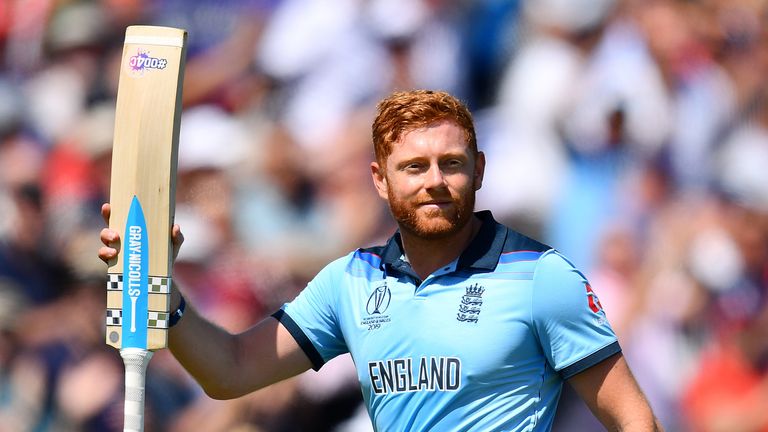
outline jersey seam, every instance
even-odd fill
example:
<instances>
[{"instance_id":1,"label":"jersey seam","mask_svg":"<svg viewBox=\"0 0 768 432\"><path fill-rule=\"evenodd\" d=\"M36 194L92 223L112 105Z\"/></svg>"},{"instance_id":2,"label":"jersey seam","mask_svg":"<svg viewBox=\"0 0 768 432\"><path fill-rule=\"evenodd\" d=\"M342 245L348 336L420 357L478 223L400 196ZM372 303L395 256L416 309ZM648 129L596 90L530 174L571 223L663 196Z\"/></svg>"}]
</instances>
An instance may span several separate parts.
<instances>
[{"instance_id":1,"label":"jersey seam","mask_svg":"<svg viewBox=\"0 0 768 432\"><path fill-rule=\"evenodd\" d=\"M379 270L380 266L383 261L382 257L375 253L361 250L357 253L353 254L352 261L361 261L367 264L374 269ZM377 266L362 257L363 254L370 255L378 258L379 262L379 266Z\"/></svg>"},{"instance_id":2,"label":"jersey seam","mask_svg":"<svg viewBox=\"0 0 768 432\"><path fill-rule=\"evenodd\" d=\"M574 361L558 370L557 373L565 380L569 379L578 374L598 364L604 360L622 351L617 340L613 340L590 353ZM598 355L606 349L610 350L604 352L605 356L590 363L584 368L574 372L569 371L568 369L581 362L587 360L592 356ZM609 349L613 347L615 345L615 349ZM564 374L567 371L569 372Z\"/></svg>"},{"instance_id":3,"label":"jersey seam","mask_svg":"<svg viewBox=\"0 0 768 432\"><path fill-rule=\"evenodd\" d=\"M534 430L538 423L540 419L540 415L539 408L542 402L542 390L544 386L545 376L546 376L547 364L546 359L544 359L542 371L540 375L540 382L537 391L537 395L535 403L533 405L533 412L531 416L530 415L531 421L531 430Z\"/></svg>"},{"instance_id":4,"label":"jersey seam","mask_svg":"<svg viewBox=\"0 0 768 432\"><path fill-rule=\"evenodd\" d=\"M538 330L535 324L534 312L533 309L536 273L542 258L550 250L548 250L541 253L537 259L532 273L530 294L529 301L529 317L531 324L531 330L534 334L537 340L541 344ZM539 412L539 406L542 400L541 393L544 383L547 367L547 359L544 355L539 387L537 390L537 400L532 406L533 413L529 416L531 423L531 431L535 428L538 422Z\"/></svg>"},{"instance_id":5,"label":"jersey seam","mask_svg":"<svg viewBox=\"0 0 768 432\"><path fill-rule=\"evenodd\" d=\"M531 283L529 311L529 317L531 324L532 329L537 339L540 342L539 334L538 329L535 324L534 311L534 294L536 277L539 266L543 257L553 250L552 248L541 253L537 260L532 272L529 272L533 275L531 278Z\"/></svg>"},{"instance_id":6,"label":"jersey seam","mask_svg":"<svg viewBox=\"0 0 768 432\"><path fill-rule=\"evenodd\" d=\"M307 356L312 364L313 370L318 371L325 364L325 360L312 342L303 330L283 309L280 309L271 315L272 317L285 327Z\"/></svg>"}]
</instances>

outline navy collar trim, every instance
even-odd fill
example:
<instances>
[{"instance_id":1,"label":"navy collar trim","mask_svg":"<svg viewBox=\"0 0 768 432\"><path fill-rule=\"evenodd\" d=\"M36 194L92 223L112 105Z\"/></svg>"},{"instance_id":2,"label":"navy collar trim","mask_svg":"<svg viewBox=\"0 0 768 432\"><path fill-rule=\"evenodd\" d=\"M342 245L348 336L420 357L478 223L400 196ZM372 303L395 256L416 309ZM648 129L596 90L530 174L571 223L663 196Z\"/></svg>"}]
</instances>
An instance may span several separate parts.
<instances>
[{"instance_id":1,"label":"navy collar trim","mask_svg":"<svg viewBox=\"0 0 768 432\"><path fill-rule=\"evenodd\" d=\"M468 268L473 268L493 271L496 267L508 236L506 227L496 222L489 210L474 213L483 222L479 232L460 256L457 265L457 269ZM388 241L382 252L381 267L388 266L399 268L404 264L401 259L404 255L401 236L398 230Z\"/></svg>"}]
</instances>

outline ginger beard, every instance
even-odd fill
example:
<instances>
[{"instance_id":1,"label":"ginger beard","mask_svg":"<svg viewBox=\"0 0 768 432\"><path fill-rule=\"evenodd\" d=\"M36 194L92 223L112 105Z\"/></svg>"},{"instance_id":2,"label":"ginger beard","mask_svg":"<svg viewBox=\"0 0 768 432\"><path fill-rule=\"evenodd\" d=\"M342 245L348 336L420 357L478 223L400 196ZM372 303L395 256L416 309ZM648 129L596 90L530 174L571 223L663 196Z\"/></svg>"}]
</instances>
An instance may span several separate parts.
<instances>
[{"instance_id":1,"label":"ginger beard","mask_svg":"<svg viewBox=\"0 0 768 432\"><path fill-rule=\"evenodd\" d=\"M418 237L429 240L445 238L457 233L466 226L473 214L475 202L475 194L470 183L468 190L463 190L450 196L451 205L447 208L424 208L421 204L434 198L430 196L419 197L413 202L399 197L393 191L388 182L387 191L390 210L401 231L406 231Z\"/></svg>"}]
</instances>

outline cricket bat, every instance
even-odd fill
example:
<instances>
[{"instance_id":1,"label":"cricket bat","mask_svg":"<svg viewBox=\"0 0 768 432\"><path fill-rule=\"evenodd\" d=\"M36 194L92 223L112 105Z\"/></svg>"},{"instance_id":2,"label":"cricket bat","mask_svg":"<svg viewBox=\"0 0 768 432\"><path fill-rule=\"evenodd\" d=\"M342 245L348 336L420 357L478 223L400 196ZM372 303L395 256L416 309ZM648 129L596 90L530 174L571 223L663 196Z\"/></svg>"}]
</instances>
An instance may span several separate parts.
<instances>
[{"instance_id":1,"label":"cricket bat","mask_svg":"<svg viewBox=\"0 0 768 432\"><path fill-rule=\"evenodd\" d=\"M144 396L146 369L154 351L167 347L171 277L172 253L170 234L174 218L175 188L183 74L185 57L186 32L181 29L151 26L130 26L126 30L119 77L114 132L110 192L111 213L109 227L122 235L117 258L108 264L106 330L106 343L120 350L126 369L124 431L141 432L144 428Z\"/></svg>"}]
</instances>

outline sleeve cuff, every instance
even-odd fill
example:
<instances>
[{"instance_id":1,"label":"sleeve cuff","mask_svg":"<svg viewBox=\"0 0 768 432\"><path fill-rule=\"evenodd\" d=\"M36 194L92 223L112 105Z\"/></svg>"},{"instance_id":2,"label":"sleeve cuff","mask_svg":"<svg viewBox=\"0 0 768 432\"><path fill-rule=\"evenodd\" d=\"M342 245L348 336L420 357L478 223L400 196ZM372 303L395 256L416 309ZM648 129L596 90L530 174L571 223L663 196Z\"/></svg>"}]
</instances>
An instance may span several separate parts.
<instances>
[{"instance_id":1,"label":"sleeve cuff","mask_svg":"<svg viewBox=\"0 0 768 432\"><path fill-rule=\"evenodd\" d=\"M595 365L622 351L618 341L616 341L580 360L562 369L558 372L563 380L567 380L579 373Z\"/></svg>"},{"instance_id":2,"label":"sleeve cuff","mask_svg":"<svg viewBox=\"0 0 768 432\"><path fill-rule=\"evenodd\" d=\"M313 370L318 371L325 363L325 361L305 333L287 313L282 308L276 312L272 314L272 317L279 321L288 331L293 337L310 361L311 361Z\"/></svg>"}]
</instances>

